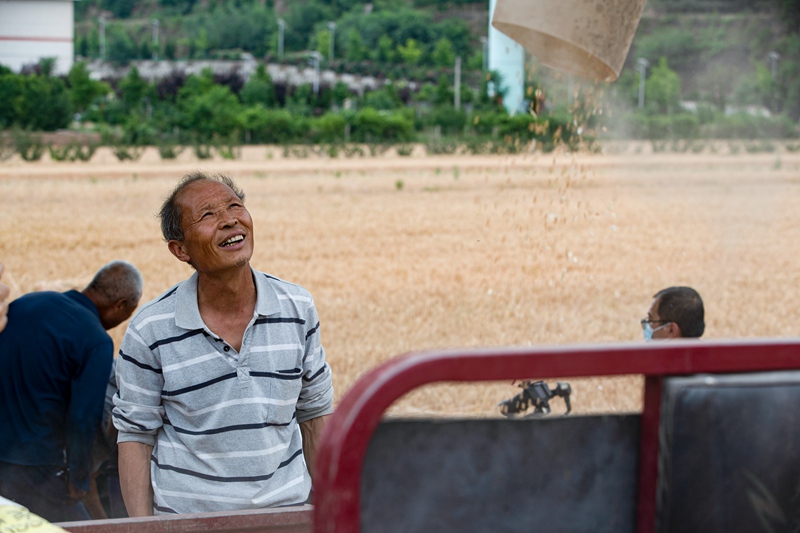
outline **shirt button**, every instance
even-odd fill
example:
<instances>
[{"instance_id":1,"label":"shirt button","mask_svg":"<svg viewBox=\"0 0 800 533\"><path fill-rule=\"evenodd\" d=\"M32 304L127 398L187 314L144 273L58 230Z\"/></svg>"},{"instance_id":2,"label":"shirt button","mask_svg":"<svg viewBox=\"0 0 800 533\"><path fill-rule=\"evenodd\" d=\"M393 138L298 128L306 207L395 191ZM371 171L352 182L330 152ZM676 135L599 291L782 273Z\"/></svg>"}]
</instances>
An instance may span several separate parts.
<instances>
[{"instance_id":1,"label":"shirt button","mask_svg":"<svg viewBox=\"0 0 800 533\"><path fill-rule=\"evenodd\" d=\"M230 348L229 346L225 346L224 349L225 352L227 352L231 349Z\"/></svg>"}]
</instances>

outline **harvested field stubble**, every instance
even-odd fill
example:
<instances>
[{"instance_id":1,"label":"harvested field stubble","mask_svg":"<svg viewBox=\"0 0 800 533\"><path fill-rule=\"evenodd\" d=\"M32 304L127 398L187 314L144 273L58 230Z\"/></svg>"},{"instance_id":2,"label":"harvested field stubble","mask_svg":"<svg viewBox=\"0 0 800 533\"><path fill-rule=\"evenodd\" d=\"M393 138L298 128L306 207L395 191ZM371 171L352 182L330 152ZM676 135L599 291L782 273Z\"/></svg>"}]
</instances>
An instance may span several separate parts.
<instances>
[{"instance_id":1,"label":"harvested field stubble","mask_svg":"<svg viewBox=\"0 0 800 533\"><path fill-rule=\"evenodd\" d=\"M764 156L706 156L682 155L615 158L609 156L549 159L450 157L447 167L399 168L388 161L383 171L365 171L321 163L317 172L287 168L282 176L280 163L264 163L264 173L252 171L252 163L221 163L245 190L257 233L253 266L306 287L314 294L323 324L323 341L334 372L337 401L362 373L394 354L430 348L630 341L642 338L638 320L646 311L652 293L669 285L686 284L697 288L706 301L708 338L797 335L795 287L800 286L800 274L795 266L800 246L800 155L784 155L779 169ZM108 177L87 164L78 179L14 178L0 169L0 261L5 262L13 297L32 290L82 287L101 264L116 258L132 261L145 274L145 300L150 300L192 272L172 257L161 239L155 214L163 198L181 175L166 167L161 176L144 179ZM391 411L396 414L493 415L498 402L519 391L508 383L427 386L401 400ZM572 379L575 412L629 411L641 408L640 377ZM130 174L153 175L145 165L130 163ZM111 332L118 345L125 328Z\"/></svg>"}]
</instances>

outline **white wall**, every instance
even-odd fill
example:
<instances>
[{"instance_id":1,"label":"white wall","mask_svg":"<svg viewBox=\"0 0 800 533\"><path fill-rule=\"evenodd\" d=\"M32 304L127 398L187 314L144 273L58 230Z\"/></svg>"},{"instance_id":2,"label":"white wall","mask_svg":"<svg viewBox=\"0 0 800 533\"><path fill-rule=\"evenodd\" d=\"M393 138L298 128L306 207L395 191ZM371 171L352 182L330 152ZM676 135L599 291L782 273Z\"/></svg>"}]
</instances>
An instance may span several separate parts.
<instances>
[{"instance_id":1,"label":"white wall","mask_svg":"<svg viewBox=\"0 0 800 533\"><path fill-rule=\"evenodd\" d=\"M43 57L57 57L55 72L59 74L66 74L72 66L74 54L74 25L73 0L0 0L0 64L8 67L17 72L25 65L38 62Z\"/></svg>"},{"instance_id":2,"label":"white wall","mask_svg":"<svg viewBox=\"0 0 800 533\"><path fill-rule=\"evenodd\" d=\"M504 101L504 107L512 115L523 110L524 90L524 51L523 47L491 25L491 21L493 16L496 0L490 0L488 44L488 68L499 72L502 77L502 85L506 87L507 91Z\"/></svg>"}]
</instances>

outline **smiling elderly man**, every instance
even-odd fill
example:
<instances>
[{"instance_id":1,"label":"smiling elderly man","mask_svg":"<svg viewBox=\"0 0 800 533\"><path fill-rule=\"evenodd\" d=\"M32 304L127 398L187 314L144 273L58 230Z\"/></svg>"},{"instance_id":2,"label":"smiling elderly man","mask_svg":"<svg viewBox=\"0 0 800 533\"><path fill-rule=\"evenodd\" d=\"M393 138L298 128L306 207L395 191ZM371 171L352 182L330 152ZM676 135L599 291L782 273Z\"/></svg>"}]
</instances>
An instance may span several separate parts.
<instances>
[{"instance_id":1,"label":"smiling elderly man","mask_svg":"<svg viewBox=\"0 0 800 533\"><path fill-rule=\"evenodd\" d=\"M317 312L311 295L301 287L250 268L254 246L253 221L244 204L244 195L228 177L197 174L185 176L163 205L160 214L163 234L172 255L196 269L193 275L142 308L130 324L123 341L117 371L119 389L112 417L119 432L120 477L125 502L131 516L261 508L305 503L309 496L317 443L327 415L332 412L333 391L330 372L321 343Z\"/></svg>"}]
</instances>

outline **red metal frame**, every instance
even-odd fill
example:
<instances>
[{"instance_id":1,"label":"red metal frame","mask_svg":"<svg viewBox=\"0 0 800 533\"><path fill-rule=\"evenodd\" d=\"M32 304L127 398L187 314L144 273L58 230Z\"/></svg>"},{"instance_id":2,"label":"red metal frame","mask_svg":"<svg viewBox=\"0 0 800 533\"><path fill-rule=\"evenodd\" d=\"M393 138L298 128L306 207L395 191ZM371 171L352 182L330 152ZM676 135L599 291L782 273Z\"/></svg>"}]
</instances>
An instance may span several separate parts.
<instances>
[{"instance_id":1,"label":"red metal frame","mask_svg":"<svg viewBox=\"0 0 800 533\"><path fill-rule=\"evenodd\" d=\"M346 395L326 426L318 450L314 488L315 499L314 530L318 533L354 533L360 531L360 508L361 470L369 442L383 414L392 403L409 391L428 383L508 380L524 378L559 378L641 374L646 377L642 429L637 530L641 533L650 533L654 527L657 473L658 430L662 376L694 374L800 369L800 341L713 342L685 341L661 343L528 349L512 348L453 350L414 353L392 359L375 368L362 377Z\"/></svg>"},{"instance_id":2,"label":"red metal frame","mask_svg":"<svg viewBox=\"0 0 800 533\"><path fill-rule=\"evenodd\" d=\"M165 515L149 517L68 522L56 524L70 533L197 533L209 531L216 533L309 533L312 529L311 505L246 511L232 511L175 515Z\"/></svg>"}]
</instances>

